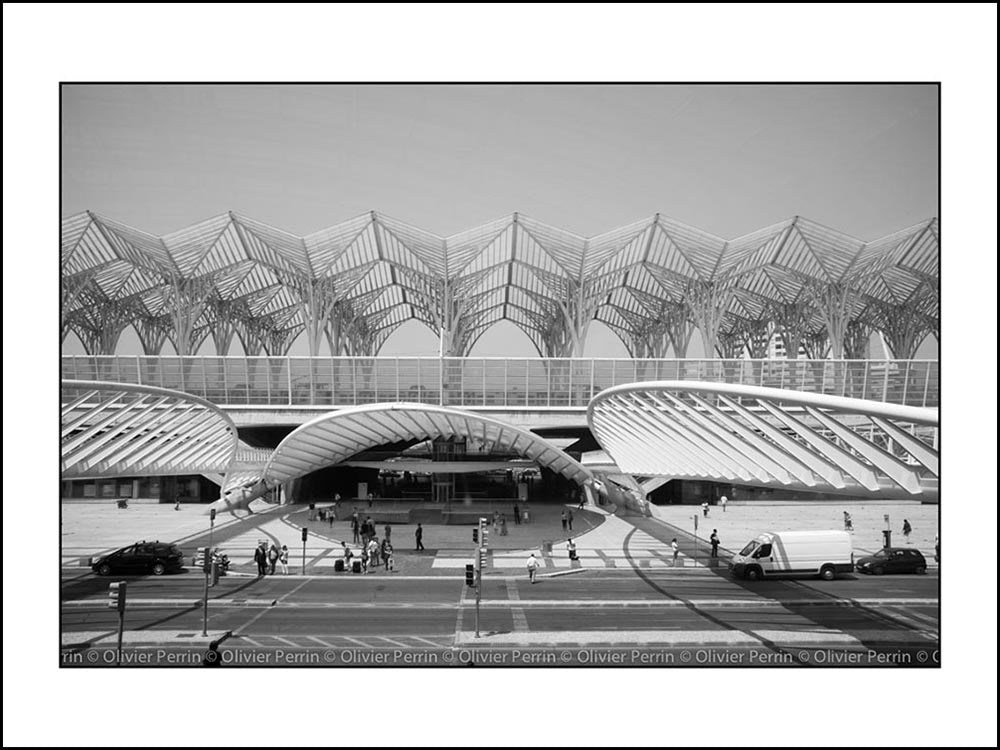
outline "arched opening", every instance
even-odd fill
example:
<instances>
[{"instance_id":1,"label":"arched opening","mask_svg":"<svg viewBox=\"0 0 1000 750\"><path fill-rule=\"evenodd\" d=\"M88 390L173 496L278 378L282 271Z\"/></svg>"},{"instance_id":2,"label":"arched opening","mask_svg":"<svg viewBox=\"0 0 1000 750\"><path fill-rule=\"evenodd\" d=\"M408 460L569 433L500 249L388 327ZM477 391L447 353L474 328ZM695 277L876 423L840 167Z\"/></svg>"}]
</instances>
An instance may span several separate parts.
<instances>
[{"instance_id":1,"label":"arched opening","mask_svg":"<svg viewBox=\"0 0 1000 750\"><path fill-rule=\"evenodd\" d=\"M629 354L625 344L616 332L601 321L594 319L589 325L584 343L582 357L591 357L630 358Z\"/></svg>"},{"instance_id":2,"label":"arched opening","mask_svg":"<svg viewBox=\"0 0 1000 750\"><path fill-rule=\"evenodd\" d=\"M400 325L388 336L378 352L379 356L439 356L440 342L439 334L431 329L425 322L414 319L410 319Z\"/></svg>"},{"instance_id":3,"label":"arched opening","mask_svg":"<svg viewBox=\"0 0 1000 750\"><path fill-rule=\"evenodd\" d=\"M69 330L65 338L62 342L61 351L63 355L86 355L86 351L82 342L73 330Z\"/></svg>"},{"instance_id":4,"label":"arched opening","mask_svg":"<svg viewBox=\"0 0 1000 750\"><path fill-rule=\"evenodd\" d=\"M527 334L513 322L508 320L500 320L490 326L481 333L475 341L468 356L475 356L486 357L490 356L507 357L539 357L536 347Z\"/></svg>"}]
</instances>

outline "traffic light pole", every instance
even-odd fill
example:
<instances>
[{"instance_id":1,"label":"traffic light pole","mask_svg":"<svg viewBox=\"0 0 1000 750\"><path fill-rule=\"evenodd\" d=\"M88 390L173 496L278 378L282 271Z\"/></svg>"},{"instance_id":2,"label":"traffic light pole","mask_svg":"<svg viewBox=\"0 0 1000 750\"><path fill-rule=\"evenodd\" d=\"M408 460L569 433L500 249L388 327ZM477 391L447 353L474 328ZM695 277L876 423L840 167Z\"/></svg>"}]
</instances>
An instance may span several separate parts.
<instances>
[{"instance_id":1,"label":"traffic light pole","mask_svg":"<svg viewBox=\"0 0 1000 750\"><path fill-rule=\"evenodd\" d=\"M480 610L482 574L481 563L477 563L476 586L476 596L475 619L475 636L478 640L480 636Z\"/></svg>"},{"instance_id":2,"label":"traffic light pole","mask_svg":"<svg viewBox=\"0 0 1000 750\"><path fill-rule=\"evenodd\" d=\"M305 526L302 529L302 575L304 576L306 573L306 543L308 535L308 530ZM365 550L361 553L364 554Z\"/></svg>"},{"instance_id":3,"label":"traffic light pole","mask_svg":"<svg viewBox=\"0 0 1000 750\"><path fill-rule=\"evenodd\" d=\"M123 645L124 617L124 610L119 610L119 622L117 643L116 662L116 667L121 665Z\"/></svg>"},{"instance_id":4,"label":"traffic light pole","mask_svg":"<svg viewBox=\"0 0 1000 750\"><path fill-rule=\"evenodd\" d=\"M124 618L127 596L127 583L123 581L111 583L109 587L109 605L117 609L119 620L117 644L116 657L116 666L121 666L123 644Z\"/></svg>"},{"instance_id":5,"label":"traffic light pole","mask_svg":"<svg viewBox=\"0 0 1000 750\"><path fill-rule=\"evenodd\" d=\"M202 636L207 637L208 604L209 594L210 563L205 564L204 592L203 611L203 631Z\"/></svg>"}]
</instances>

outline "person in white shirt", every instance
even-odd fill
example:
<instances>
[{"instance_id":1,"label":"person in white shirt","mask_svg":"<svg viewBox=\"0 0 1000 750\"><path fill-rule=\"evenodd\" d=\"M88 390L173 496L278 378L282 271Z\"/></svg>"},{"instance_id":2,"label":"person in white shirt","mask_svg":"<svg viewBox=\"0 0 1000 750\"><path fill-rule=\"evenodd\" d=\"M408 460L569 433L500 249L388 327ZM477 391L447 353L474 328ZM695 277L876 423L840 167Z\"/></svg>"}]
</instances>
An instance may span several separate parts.
<instances>
[{"instance_id":1,"label":"person in white shirt","mask_svg":"<svg viewBox=\"0 0 1000 750\"><path fill-rule=\"evenodd\" d=\"M531 553L526 564L530 582L534 585L536 577L536 572L541 562L535 557L534 553Z\"/></svg>"},{"instance_id":2,"label":"person in white shirt","mask_svg":"<svg viewBox=\"0 0 1000 750\"><path fill-rule=\"evenodd\" d=\"M567 540L567 544L568 556L571 561L577 559L576 546L575 542L571 538Z\"/></svg>"},{"instance_id":3,"label":"person in white shirt","mask_svg":"<svg viewBox=\"0 0 1000 750\"><path fill-rule=\"evenodd\" d=\"M676 537L671 540L672 558L672 567L676 567L679 554L679 548Z\"/></svg>"},{"instance_id":4,"label":"person in white shirt","mask_svg":"<svg viewBox=\"0 0 1000 750\"><path fill-rule=\"evenodd\" d=\"M724 513L726 509L727 499L727 498L724 494L720 499L720 504Z\"/></svg>"}]
</instances>

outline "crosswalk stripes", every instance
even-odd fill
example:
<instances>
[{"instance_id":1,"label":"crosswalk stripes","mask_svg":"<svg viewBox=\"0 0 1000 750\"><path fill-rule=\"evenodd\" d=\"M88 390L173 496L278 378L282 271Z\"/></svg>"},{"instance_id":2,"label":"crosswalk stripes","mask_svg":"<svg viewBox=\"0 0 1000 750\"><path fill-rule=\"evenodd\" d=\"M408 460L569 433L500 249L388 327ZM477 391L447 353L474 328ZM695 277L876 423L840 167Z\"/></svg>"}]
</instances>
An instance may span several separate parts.
<instances>
[{"instance_id":1,"label":"crosswalk stripes","mask_svg":"<svg viewBox=\"0 0 1000 750\"><path fill-rule=\"evenodd\" d=\"M609 549L592 549L578 550L578 560L575 566L566 553L560 554L554 549L552 554L542 553L541 557L546 569L557 570L578 567L597 569L637 567L643 569L661 569L675 567L670 553L658 549L642 548L633 548L631 544L627 555L621 548ZM530 551L516 552L495 552L490 567L497 569L516 569L524 567ZM471 557L439 552L432 563L432 569L462 569L468 563L474 562ZM704 564L679 553L676 567L703 568Z\"/></svg>"}]
</instances>

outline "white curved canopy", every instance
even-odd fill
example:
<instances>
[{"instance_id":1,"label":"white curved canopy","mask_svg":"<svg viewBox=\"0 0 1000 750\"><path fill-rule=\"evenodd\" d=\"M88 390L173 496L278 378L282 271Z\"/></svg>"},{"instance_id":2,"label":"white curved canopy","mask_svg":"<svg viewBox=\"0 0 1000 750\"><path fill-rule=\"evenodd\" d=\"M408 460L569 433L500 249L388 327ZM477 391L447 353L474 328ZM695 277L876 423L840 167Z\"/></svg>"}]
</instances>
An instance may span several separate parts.
<instances>
[{"instance_id":1,"label":"white curved canopy","mask_svg":"<svg viewBox=\"0 0 1000 750\"><path fill-rule=\"evenodd\" d=\"M63 380L61 387L61 469L62 479L148 475L177 475L210 472L227 472L233 460L238 442L237 429L230 418L212 403L188 394L156 387L92 381Z\"/></svg>"},{"instance_id":2,"label":"white curved canopy","mask_svg":"<svg viewBox=\"0 0 1000 750\"><path fill-rule=\"evenodd\" d=\"M937 410L886 404L864 400L741 385L682 381L664 381L617 386L599 393L588 406L588 421L595 437L623 471L640 476L659 476L863 494L902 490L911 495L936 498L938 490Z\"/></svg>"},{"instance_id":3,"label":"white curved canopy","mask_svg":"<svg viewBox=\"0 0 1000 750\"><path fill-rule=\"evenodd\" d=\"M274 451L264 472L264 478L268 483L283 482L343 461L368 448L391 442L454 437L464 437L478 440L498 451L518 454L581 484L593 478L591 472L559 448L540 436L484 415L446 407L416 403L399 402L367 405L345 409L324 415L302 425L287 436Z\"/></svg>"}]
</instances>

